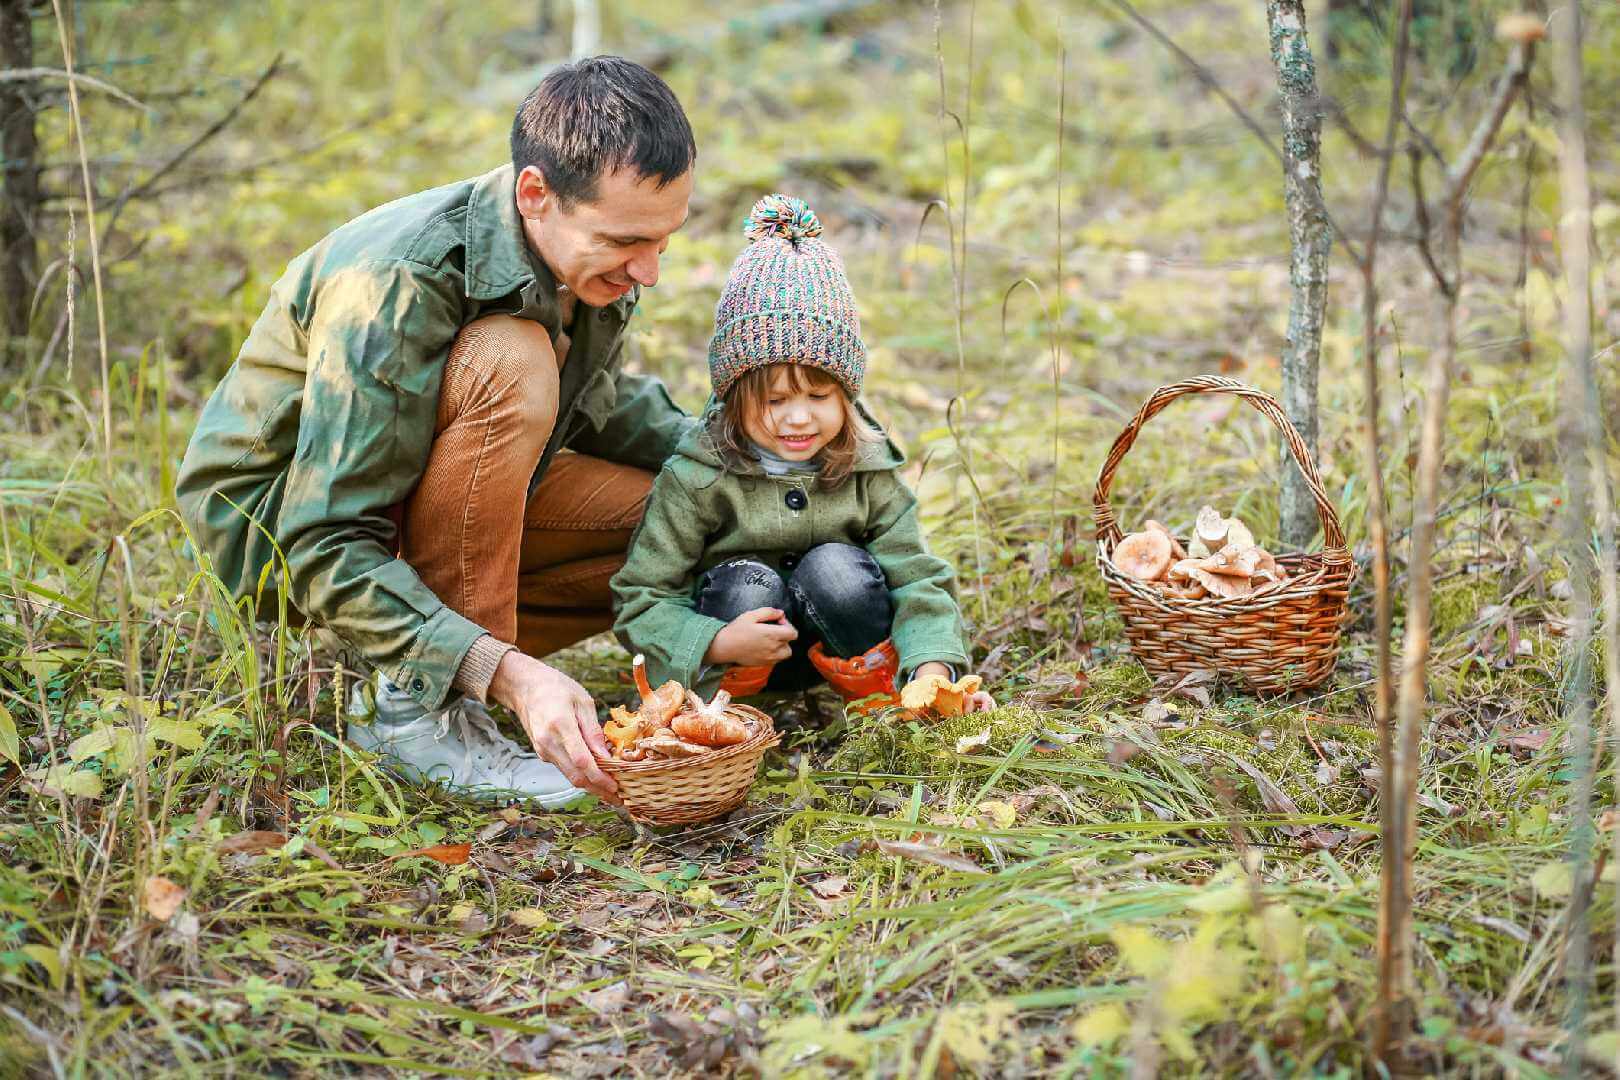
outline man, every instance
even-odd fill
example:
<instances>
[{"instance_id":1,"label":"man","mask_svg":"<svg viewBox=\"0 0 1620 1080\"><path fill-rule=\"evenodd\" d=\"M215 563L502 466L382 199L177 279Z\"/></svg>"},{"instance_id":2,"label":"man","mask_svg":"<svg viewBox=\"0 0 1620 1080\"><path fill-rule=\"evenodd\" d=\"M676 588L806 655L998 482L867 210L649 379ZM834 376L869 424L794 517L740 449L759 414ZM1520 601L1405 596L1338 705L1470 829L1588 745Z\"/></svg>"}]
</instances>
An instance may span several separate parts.
<instances>
[{"instance_id":1,"label":"man","mask_svg":"<svg viewBox=\"0 0 1620 1080\"><path fill-rule=\"evenodd\" d=\"M599 56L549 74L518 109L511 134L512 163L486 175L403 198L350 221L289 263L231 368L205 407L176 481L178 503L212 569L236 595L275 611L263 595L284 587L293 606L376 667L374 717L350 726L350 741L385 755L408 775L444 780L453 789L565 804L587 790L613 800L616 788L591 755L606 750L589 693L538 657L611 626L609 579L621 564L655 471L691 423L657 380L622 372L624 330L643 289L657 284L660 256L686 217L696 148L687 118L669 88L654 73L621 58ZM527 731L538 757L498 733L484 702L507 705Z\"/></svg>"}]
</instances>

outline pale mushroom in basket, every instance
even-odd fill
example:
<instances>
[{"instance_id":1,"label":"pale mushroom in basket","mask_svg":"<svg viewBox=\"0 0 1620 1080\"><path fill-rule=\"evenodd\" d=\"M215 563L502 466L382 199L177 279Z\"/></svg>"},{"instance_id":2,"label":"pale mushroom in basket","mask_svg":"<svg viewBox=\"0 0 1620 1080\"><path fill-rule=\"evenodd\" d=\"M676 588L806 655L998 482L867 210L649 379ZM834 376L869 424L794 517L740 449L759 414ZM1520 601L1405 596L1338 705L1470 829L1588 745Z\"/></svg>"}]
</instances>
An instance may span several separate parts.
<instances>
[{"instance_id":1,"label":"pale mushroom in basket","mask_svg":"<svg viewBox=\"0 0 1620 1080\"><path fill-rule=\"evenodd\" d=\"M1201 561L1201 568L1217 574L1234 577L1249 578L1255 575L1263 562L1262 556L1269 558L1262 550L1252 545L1241 547L1234 543L1229 543L1214 555Z\"/></svg>"},{"instance_id":2,"label":"pale mushroom in basket","mask_svg":"<svg viewBox=\"0 0 1620 1080\"><path fill-rule=\"evenodd\" d=\"M1205 505L1200 510L1197 517L1195 527L1196 538L1202 541L1210 551L1219 550L1226 542L1228 527L1228 522L1213 506Z\"/></svg>"},{"instance_id":3,"label":"pale mushroom in basket","mask_svg":"<svg viewBox=\"0 0 1620 1080\"><path fill-rule=\"evenodd\" d=\"M1255 539L1250 529L1239 518L1233 517L1226 520L1227 532L1225 544L1243 547L1251 547L1255 545Z\"/></svg>"},{"instance_id":4,"label":"pale mushroom in basket","mask_svg":"<svg viewBox=\"0 0 1620 1080\"><path fill-rule=\"evenodd\" d=\"M1140 581L1148 582L1156 580L1164 574L1171 562L1171 538L1165 533L1153 530L1128 534L1117 544L1111 557L1114 565L1121 572Z\"/></svg>"},{"instance_id":5,"label":"pale mushroom in basket","mask_svg":"<svg viewBox=\"0 0 1620 1080\"><path fill-rule=\"evenodd\" d=\"M1162 590L1168 597L1184 600L1197 600L1202 599L1208 595L1207 591L1201 583L1189 577L1180 582L1174 581L1162 583Z\"/></svg>"},{"instance_id":6,"label":"pale mushroom in basket","mask_svg":"<svg viewBox=\"0 0 1620 1080\"><path fill-rule=\"evenodd\" d=\"M1200 567L1195 567L1190 570L1191 577L1214 595L1226 599L1236 598L1249 594L1253 589L1248 578L1229 576L1212 573Z\"/></svg>"},{"instance_id":7,"label":"pale mushroom in basket","mask_svg":"<svg viewBox=\"0 0 1620 1080\"><path fill-rule=\"evenodd\" d=\"M1204 541L1195 537L1187 546L1187 557L1194 559L1202 559L1207 558L1211 555L1211 551Z\"/></svg>"}]
</instances>

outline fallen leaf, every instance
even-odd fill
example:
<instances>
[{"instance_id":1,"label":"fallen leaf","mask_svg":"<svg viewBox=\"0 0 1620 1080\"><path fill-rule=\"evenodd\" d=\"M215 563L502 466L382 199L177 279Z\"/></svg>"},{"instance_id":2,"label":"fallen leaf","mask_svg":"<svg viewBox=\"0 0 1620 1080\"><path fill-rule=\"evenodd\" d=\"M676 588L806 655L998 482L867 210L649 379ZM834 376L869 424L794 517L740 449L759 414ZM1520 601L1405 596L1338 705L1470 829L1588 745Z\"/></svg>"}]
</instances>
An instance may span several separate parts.
<instances>
[{"instance_id":1,"label":"fallen leaf","mask_svg":"<svg viewBox=\"0 0 1620 1080\"><path fill-rule=\"evenodd\" d=\"M609 1015L621 1012L626 1008L630 996L626 982L620 981L594 991L582 992L576 995L580 1002L598 1014Z\"/></svg>"},{"instance_id":2,"label":"fallen leaf","mask_svg":"<svg viewBox=\"0 0 1620 1080\"><path fill-rule=\"evenodd\" d=\"M1126 739L1115 739L1108 742L1107 761L1112 765L1120 765L1127 762L1142 752L1142 748L1136 744Z\"/></svg>"},{"instance_id":3,"label":"fallen leaf","mask_svg":"<svg viewBox=\"0 0 1620 1080\"><path fill-rule=\"evenodd\" d=\"M426 857L447 865L460 865L466 863L470 857L471 843L466 843L434 845L413 850L391 857L388 861L418 856Z\"/></svg>"},{"instance_id":4,"label":"fallen leaf","mask_svg":"<svg viewBox=\"0 0 1620 1080\"><path fill-rule=\"evenodd\" d=\"M971 754L988 744L990 738L991 728L987 725L982 731L976 734L959 738L956 743L956 752L960 754Z\"/></svg>"},{"instance_id":5,"label":"fallen leaf","mask_svg":"<svg viewBox=\"0 0 1620 1080\"><path fill-rule=\"evenodd\" d=\"M983 869L964 856L928 844L904 841L878 840L875 845L879 851L885 854L914 860L966 873L984 873Z\"/></svg>"},{"instance_id":6,"label":"fallen leaf","mask_svg":"<svg viewBox=\"0 0 1620 1080\"><path fill-rule=\"evenodd\" d=\"M499 836L510 828L513 823L503 820L497 820L483 827L477 835L477 839L480 843L489 841Z\"/></svg>"},{"instance_id":7,"label":"fallen leaf","mask_svg":"<svg viewBox=\"0 0 1620 1080\"><path fill-rule=\"evenodd\" d=\"M235 834L222 840L217 847L218 851L229 854L256 854L285 846L289 839L285 833L262 830L246 830Z\"/></svg>"},{"instance_id":8,"label":"fallen leaf","mask_svg":"<svg viewBox=\"0 0 1620 1080\"><path fill-rule=\"evenodd\" d=\"M977 803L976 812L984 815L996 828L1005 829L1012 827L1016 821L1018 814L1017 808L1009 802L996 800L988 800Z\"/></svg>"},{"instance_id":9,"label":"fallen leaf","mask_svg":"<svg viewBox=\"0 0 1620 1080\"><path fill-rule=\"evenodd\" d=\"M146 878L144 885L144 897L146 910L150 916L161 922L168 922L180 907L188 891L163 876L153 875Z\"/></svg>"},{"instance_id":10,"label":"fallen leaf","mask_svg":"<svg viewBox=\"0 0 1620 1080\"><path fill-rule=\"evenodd\" d=\"M1538 728L1509 733L1502 740L1504 745L1513 750L1523 750L1534 752L1542 749L1550 737L1550 731L1543 728Z\"/></svg>"},{"instance_id":11,"label":"fallen leaf","mask_svg":"<svg viewBox=\"0 0 1620 1080\"><path fill-rule=\"evenodd\" d=\"M811 891L817 896L823 899L830 900L840 898L847 894L848 880L846 876L830 876L810 884Z\"/></svg>"},{"instance_id":12,"label":"fallen leaf","mask_svg":"<svg viewBox=\"0 0 1620 1080\"><path fill-rule=\"evenodd\" d=\"M1157 698L1152 698L1143 709L1141 718L1145 723L1154 724L1162 722L1177 714L1174 706L1166 703Z\"/></svg>"},{"instance_id":13,"label":"fallen leaf","mask_svg":"<svg viewBox=\"0 0 1620 1080\"><path fill-rule=\"evenodd\" d=\"M507 919L515 925L530 929L544 929L551 928L554 924L546 911L538 908L520 908L506 912Z\"/></svg>"}]
</instances>

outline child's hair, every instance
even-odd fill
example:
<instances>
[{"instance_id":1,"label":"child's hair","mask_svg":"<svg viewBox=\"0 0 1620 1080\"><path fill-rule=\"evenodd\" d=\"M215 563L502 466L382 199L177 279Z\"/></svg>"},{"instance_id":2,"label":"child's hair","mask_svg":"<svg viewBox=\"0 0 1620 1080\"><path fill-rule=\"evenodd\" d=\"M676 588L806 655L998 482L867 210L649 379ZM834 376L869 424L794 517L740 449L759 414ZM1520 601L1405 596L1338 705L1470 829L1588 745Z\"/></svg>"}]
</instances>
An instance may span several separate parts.
<instances>
[{"instance_id":1,"label":"child's hair","mask_svg":"<svg viewBox=\"0 0 1620 1080\"><path fill-rule=\"evenodd\" d=\"M787 368L788 391L830 388L837 390L844 407L845 421L839 432L815 457L819 467L819 486L830 491L840 486L852 475L861 445L881 438L877 431L864 421L838 379L823 369L796 363L777 363L751 369L735 379L723 397L720 415L713 432L716 447L723 459L733 466L757 459L745 427L749 419L766 415L773 377L778 367Z\"/></svg>"}]
</instances>

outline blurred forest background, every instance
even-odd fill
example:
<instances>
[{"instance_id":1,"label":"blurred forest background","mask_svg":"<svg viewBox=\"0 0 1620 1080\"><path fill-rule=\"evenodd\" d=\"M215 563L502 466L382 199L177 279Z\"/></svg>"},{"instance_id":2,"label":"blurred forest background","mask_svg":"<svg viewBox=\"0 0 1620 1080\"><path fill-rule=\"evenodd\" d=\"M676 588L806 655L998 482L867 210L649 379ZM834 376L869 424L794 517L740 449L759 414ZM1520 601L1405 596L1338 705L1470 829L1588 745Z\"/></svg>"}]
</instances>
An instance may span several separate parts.
<instances>
[{"instance_id":1,"label":"blurred forest background","mask_svg":"<svg viewBox=\"0 0 1620 1080\"><path fill-rule=\"evenodd\" d=\"M1092 559L1091 492L1109 443L1156 385L1217 372L1279 393L1290 293L1288 225L1279 162L1211 88L1118 2L806 0L738 7L679 0L602 5L592 27L568 3L0 0L0 112L10 219L0 219L0 309L10 321L0 378L0 1075L387 1073L1081 1075L1360 1073L1376 986L1378 767L1369 573L1361 574L1336 678L1312 696L1267 701L1209 687L1157 688L1130 656ZM244 622L199 569L172 509L172 478L194 420L289 258L371 206L502 164L515 103L575 47L652 64L686 105L700 150L692 214L632 324L634 357L691 410L703 404L713 308L753 200L779 190L807 199L848 266L871 352L867 399L908 452L933 546L957 564L979 664L1001 702L982 749L957 746L985 724L835 723L799 732L771 757L749 806L721 823L665 835L635 830L600 805L560 815L489 810L403 787L338 746L331 673L302 632ZM1616 1058L1613 867L1595 844L1596 887L1570 871L1575 775L1563 709L1570 594L1556 519L1566 493L1558 450L1563 284L1553 50L1543 49L1473 182L1464 214L1457 359L1442 476L1416 886L1415 986L1407 1058L1425 1071L1540 1074ZM1426 361L1443 336L1404 144L1413 143L1436 193L1436 157L1457 158L1510 54L1497 19L1543 2L1422 0L1413 20L1407 102L1378 263L1383 455L1399 641ZM1224 397L1179 403L1148 426L1113 487L1116 516L1186 527L1206 501L1274 536L1282 462L1265 419ZM1364 244L1390 87L1392 3L1308 3L1323 121L1321 172L1326 203L1344 234ZM1617 459L1620 201L1620 16L1596 1L1583 6L1597 392ZM1319 470L1365 568L1361 272L1335 243L1322 347ZM1278 143L1282 123L1261 2L1144 0L1133 10L1172 38ZM558 659L605 700L622 700L623 651L604 637ZM1605 743L1593 799L1615 804ZM174 905L153 902L154 875L184 887ZM408 853L470 843L460 862Z\"/></svg>"}]
</instances>

